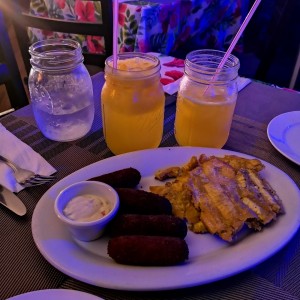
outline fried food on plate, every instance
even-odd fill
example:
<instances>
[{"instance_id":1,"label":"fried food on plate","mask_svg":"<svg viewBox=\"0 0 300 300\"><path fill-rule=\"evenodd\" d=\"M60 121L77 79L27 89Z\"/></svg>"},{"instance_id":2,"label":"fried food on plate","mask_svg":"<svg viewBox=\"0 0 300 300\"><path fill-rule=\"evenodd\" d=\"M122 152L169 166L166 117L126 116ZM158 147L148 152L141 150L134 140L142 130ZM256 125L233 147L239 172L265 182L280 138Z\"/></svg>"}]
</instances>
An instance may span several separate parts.
<instances>
[{"instance_id":1,"label":"fried food on plate","mask_svg":"<svg viewBox=\"0 0 300 300\"><path fill-rule=\"evenodd\" d=\"M105 174L89 179L90 180L103 182L113 187L114 188L133 188L137 186L140 181L141 177L141 176L140 172L136 169L131 167L122 169L109 173Z\"/></svg>"},{"instance_id":2,"label":"fried food on plate","mask_svg":"<svg viewBox=\"0 0 300 300\"><path fill-rule=\"evenodd\" d=\"M279 213L283 213L283 207L281 201L276 193L272 188L267 181L262 178L259 173L264 167L262 163L256 159L247 159L232 155L228 155L221 158L213 156L208 157L204 155L200 155L199 159L193 157L187 164L180 168L176 167L176 175L175 180L167 182L164 186L151 186L149 190L165 197L172 203L173 213L177 216L187 220L189 227L193 232L200 233L208 232L219 236L226 241L232 241L235 236L245 224L250 228L257 230L261 230L263 226L269 223L276 218ZM160 170L155 174L155 178L160 180L175 177L171 167L166 170Z\"/></svg>"},{"instance_id":3,"label":"fried food on plate","mask_svg":"<svg viewBox=\"0 0 300 300\"><path fill-rule=\"evenodd\" d=\"M166 198L156 194L142 190L137 190L129 188L115 188L119 196L120 202L120 209L121 213L132 214L158 215L160 214L165 215L172 215L172 207L170 203Z\"/></svg>"},{"instance_id":4,"label":"fried food on plate","mask_svg":"<svg viewBox=\"0 0 300 300\"><path fill-rule=\"evenodd\" d=\"M189 253L188 247L184 239L175 237L135 235L133 236L121 236L110 239L108 243L108 255L118 263L123 264L145 266L162 266L175 265L183 262L188 259Z\"/></svg>"},{"instance_id":5,"label":"fried food on plate","mask_svg":"<svg viewBox=\"0 0 300 300\"><path fill-rule=\"evenodd\" d=\"M169 236L178 237L184 239L187 233L187 226L185 221L175 216L169 215L148 215L126 214L121 214L116 217L112 222L110 228L110 236L133 235L139 235L162 236Z\"/></svg>"}]
</instances>

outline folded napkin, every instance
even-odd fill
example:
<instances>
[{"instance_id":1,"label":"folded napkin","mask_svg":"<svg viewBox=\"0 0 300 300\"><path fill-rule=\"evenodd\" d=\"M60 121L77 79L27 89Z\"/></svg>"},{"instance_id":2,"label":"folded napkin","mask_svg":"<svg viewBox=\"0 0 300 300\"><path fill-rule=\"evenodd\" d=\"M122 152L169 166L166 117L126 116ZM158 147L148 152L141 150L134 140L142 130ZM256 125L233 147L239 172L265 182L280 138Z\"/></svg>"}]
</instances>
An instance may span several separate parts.
<instances>
[{"instance_id":1,"label":"folded napkin","mask_svg":"<svg viewBox=\"0 0 300 300\"><path fill-rule=\"evenodd\" d=\"M47 176L52 174L56 172L56 170L39 154L26 144L24 143L11 133L0 123L0 136L1 138L0 155L10 160L15 163L22 168L30 170L38 174ZM0 184L4 186L13 192L17 192L21 191L24 187L17 183L15 179L14 174L11 168L1 161L0 162Z\"/></svg>"},{"instance_id":2,"label":"folded napkin","mask_svg":"<svg viewBox=\"0 0 300 300\"><path fill-rule=\"evenodd\" d=\"M175 58L175 57L163 55L164 54L154 52L148 53L159 58L161 65L161 82L163 85L164 92L172 95L178 91L181 78L184 74L184 60ZM246 86L252 81L247 78L242 77L238 77L237 81L238 91L242 90Z\"/></svg>"},{"instance_id":3,"label":"folded napkin","mask_svg":"<svg viewBox=\"0 0 300 300\"><path fill-rule=\"evenodd\" d=\"M240 91L250 83L251 83L251 79L243 77L238 76L240 77L237 78L237 83L238 91Z\"/></svg>"}]
</instances>

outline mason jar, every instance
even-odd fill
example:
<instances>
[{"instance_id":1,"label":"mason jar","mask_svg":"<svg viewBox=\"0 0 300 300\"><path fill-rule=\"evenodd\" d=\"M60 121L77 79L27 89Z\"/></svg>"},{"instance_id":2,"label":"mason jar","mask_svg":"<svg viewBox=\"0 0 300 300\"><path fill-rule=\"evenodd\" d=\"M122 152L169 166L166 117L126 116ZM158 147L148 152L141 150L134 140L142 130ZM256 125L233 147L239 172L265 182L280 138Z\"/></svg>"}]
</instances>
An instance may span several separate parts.
<instances>
[{"instance_id":1,"label":"mason jar","mask_svg":"<svg viewBox=\"0 0 300 300\"><path fill-rule=\"evenodd\" d=\"M177 97L175 123L175 137L179 145L184 146L193 146L217 148L222 148L228 139L237 98L238 93L237 84L238 71L240 64L238 59L231 54L224 65L220 70L218 67L225 53L221 51L204 49L190 52L186 57L184 75L181 81Z\"/></svg>"},{"instance_id":2,"label":"mason jar","mask_svg":"<svg viewBox=\"0 0 300 300\"><path fill-rule=\"evenodd\" d=\"M101 104L104 135L107 145L114 154L119 154L133 151L158 147L161 141L163 133L164 113L165 97L162 85L160 81L160 62L157 57L142 53L128 53L118 54L117 65L114 69L112 56L107 59L105 63L105 83L102 90L101 97Z\"/></svg>"},{"instance_id":3,"label":"mason jar","mask_svg":"<svg viewBox=\"0 0 300 300\"><path fill-rule=\"evenodd\" d=\"M91 78L83 62L83 57L81 47L79 43L73 40L67 39L49 39L34 43L29 49L31 56L30 62L32 67L29 76L29 89L31 102L36 122L40 130L47 138L57 141L71 141L83 137L91 128L94 117L95 108L94 110L93 90Z\"/></svg>"}]
</instances>

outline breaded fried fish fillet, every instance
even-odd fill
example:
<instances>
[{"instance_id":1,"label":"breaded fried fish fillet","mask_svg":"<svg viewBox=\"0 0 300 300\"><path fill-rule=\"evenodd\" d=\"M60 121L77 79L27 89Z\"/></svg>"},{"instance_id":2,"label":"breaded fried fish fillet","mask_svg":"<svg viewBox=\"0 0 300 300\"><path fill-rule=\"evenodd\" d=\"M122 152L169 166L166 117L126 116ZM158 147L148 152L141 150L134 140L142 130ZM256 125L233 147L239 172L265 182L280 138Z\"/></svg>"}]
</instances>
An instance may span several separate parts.
<instances>
[{"instance_id":1,"label":"breaded fried fish fillet","mask_svg":"<svg viewBox=\"0 0 300 300\"><path fill-rule=\"evenodd\" d=\"M177 216L187 220L189 228L194 232L199 233L207 231L218 236L227 241L231 241L244 225L259 231L263 226L276 219L277 215L284 212L281 201L276 193L265 179L258 174L265 166L257 159L249 159L243 158L233 155L228 155L221 158L213 156L200 155L199 159L195 161L194 156L184 167L177 167L176 171L177 175L174 181L168 182L163 186L151 186L150 190L166 197L172 205L173 213ZM173 168L168 168L168 171L161 170L157 172L157 178L171 178L175 173L170 171ZM160 173L165 176L160 177Z\"/></svg>"}]
</instances>

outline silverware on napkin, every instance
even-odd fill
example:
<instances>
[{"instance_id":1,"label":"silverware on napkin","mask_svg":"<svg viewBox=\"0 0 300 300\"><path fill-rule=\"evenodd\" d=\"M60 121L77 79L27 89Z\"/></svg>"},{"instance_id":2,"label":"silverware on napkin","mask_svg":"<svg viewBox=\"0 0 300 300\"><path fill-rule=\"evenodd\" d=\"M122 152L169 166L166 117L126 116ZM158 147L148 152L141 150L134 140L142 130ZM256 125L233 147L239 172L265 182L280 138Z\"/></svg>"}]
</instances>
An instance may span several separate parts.
<instances>
[{"instance_id":1,"label":"silverware on napkin","mask_svg":"<svg viewBox=\"0 0 300 300\"><path fill-rule=\"evenodd\" d=\"M1 204L6 207L13 212L20 216L22 216L26 214L26 208L22 201L12 192L4 187L0 185L0 204Z\"/></svg>"},{"instance_id":2,"label":"silverware on napkin","mask_svg":"<svg viewBox=\"0 0 300 300\"><path fill-rule=\"evenodd\" d=\"M0 155L4 156L11 161L19 165L24 169L30 170L36 174L40 174L48 176L52 174L56 173L56 169L39 154L35 151L28 145L22 141L9 131L0 123L0 134L1 140ZM4 186L10 190L17 193L26 188L20 184L12 177L13 175L10 169L5 165L1 163L0 166L0 184Z\"/></svg>"},{"instance_id":3,"label":"silverware on napkin","mask_svg":"<svg viewBox=\"0 0 300 300\"><path fill-rule=\"evenodd\" d=\"M44 184L52 181L56 178L55 175L51 175L47 176L37 174L31 171L20 167L8 159L0 155L0 161L4 162L7 165L13 170L15 177L16 180L21 186L26 187L30 187Z\"/></svg>"}]
</instances>

